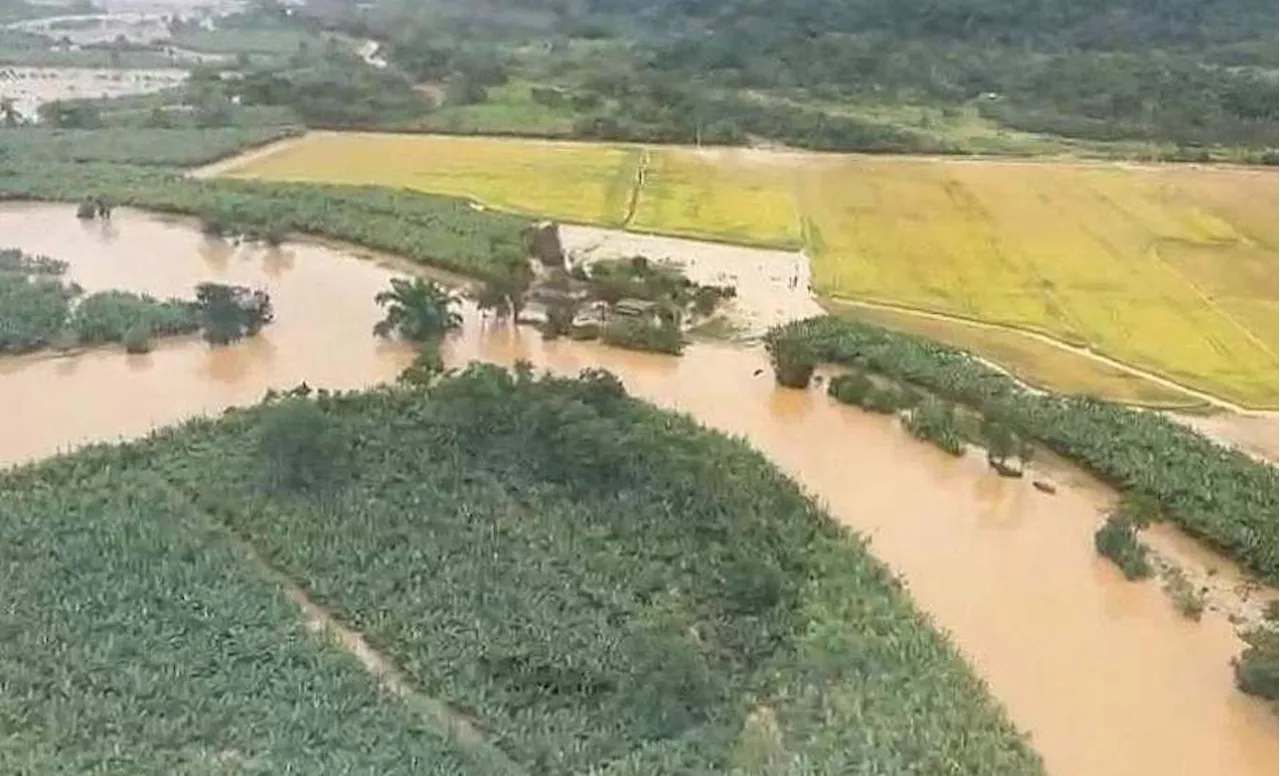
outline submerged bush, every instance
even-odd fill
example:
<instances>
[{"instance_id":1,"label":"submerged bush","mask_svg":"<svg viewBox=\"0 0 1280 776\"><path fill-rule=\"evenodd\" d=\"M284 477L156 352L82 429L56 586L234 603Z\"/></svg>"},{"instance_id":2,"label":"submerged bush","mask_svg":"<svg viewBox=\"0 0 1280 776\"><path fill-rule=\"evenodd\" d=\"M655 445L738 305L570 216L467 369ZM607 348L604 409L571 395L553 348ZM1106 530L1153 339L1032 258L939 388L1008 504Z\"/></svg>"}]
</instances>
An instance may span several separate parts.
<instances>
[{"instance_id":1,"label":"submerged bush","mask_svg":"<svg viewBox=\"0 0 1280 776\"><path fill-rule=\"evenodd\" d=\"M321 640L299 637L298 613L243 555L210 532L234 535L404 667L408 680L478 722L479 738L528 774L601 774L624 762L634 774L724 773L753 714L768 704L789 752L814 773L847 773L852 755L866 772L1039 775L1042 764L962 658L913 606L889 571L749 445L627 397L618 379L600 370L569 380L475 365L421 389L407 386L310 399L305 388L214 420L192 422L125 446L101 447L0 476L0 546L60 548L57 552L25 552L8 563L0 627L12 634L4 654L29 670L12 673L16 691L0 694L0 718L71 713L92 731L120 722L120 710L155 702L192 715L183 725L140 720L129 741L133 769L161 773L205 715L192 703L220 685L218 735L247 753L273 720L285 745L270 761L279 772L466 773L420 753L441 731L362 676L351 677L361 696L337 686L357 662L325 663ZM0 747L0 772L53 772L117 756L112 737L79 736L68 756L65 737L36 726L28 748ZM127 672L105 670L100 645L111 638L119 655L164 654L166 661L132 660ZM342 708L362 737L355 749L335 735L331 708ZM47 644L70 632L89 659L70 660ZM246 678L246 653L267 669ZM109 688L111 704L83 688Z\"/></svg>"},{"instance_id":2,"label":"submerged bush","mask_svg":"<svg viewBox=\"0 0 1280 776\"><path fill-rule=\"evenodd\" d=\"M142 325L135 325L126 330L122 339L122 343L126 351L131 354L143 354L148 352L152 349L151 332L149 327Z\"/></svg>"},{"instance_id":3,"label":"submerged bush","mask_svg":"<svg viewBox=\"0 0 1280 776\"><path fill-rule=\"evenodd\" d=\"M872 412L884 414L891 414L904 407L904 398L901 391L891 385L879 386L862 372L854 371L848 374L835 376L828 382L828 394L842 403L854 405Z\"/></svg>"},{"instance_id":4,"label":"submerged bush","mask_svg":"<svg viewBox=\"0 0 1280 776\"><path fill-rule=\"evenodd\" d=\"M68 349L78 345L91 346L124 341L128 332L137 327L147 335L167 336L195 331L201 324L195 305L179 300L159 300L143 294L112 290L83 295L80 286L62 279L67 264L43 257L33 257L14 251L0 252L0 352L25 352L46 348ZM132 339L136 346L142 341L136 335Z\"/></svg>"},{"instance_id":5,"label":"submerged bush","mask_svg":"<svg viewBox=\"0 0 1280 776\"><path fill-rule=\"evenodd\" d=\"M1275 702L1280 692L1280 649L1278 645L1277 629L1273 626L1260 626L1242 635L1246 643L1246 647L1234 665L1236 683L1239 689L1248 694Z\"/></svg>"},{"instance_id":6,"label":"submerged bush","mask_svg":"<svg viewBox=\"0 0 1280 776\"><path fill-rule=\"evenodd\" d=\"M1137 530L1133 522L1122 514L1113 512L1095 534L1095 549L1099 554L1112 560L1120 569L1126 578L1132 581L1150 577L1153 572L1147 549L1137 538Z\"/></svg>"},{"instance_id":7,"label":"submerged bush","mask_svg":"<svg viewBox=\"0 0 1280 776\"><path fill-rule=\"evenodd\" d=\"M627 349L648 351L676 355L683 353L684 342L682 334L678 326L669 322L657 323L620 316L615 316L600 330L600 340L606 344Z\"/></svg>"},{"instance_id":8,"label":"submerged bush","mask_svg":"<svg viewBox=\"0 0 1280 776\"><path fill-rule=\"evenodd\" d=\"M224 345L255 334L274 319L270 297L265 292L241 286L233 286L215 283L201 283L196 288L196 309L198 313L203 336L210 344Z\"/></svg>"},{"instance_id":9,"label":"submerged bush","mask_svg":"<svg viewBox=\"0 0 1280 776\"><path fill-rule=\"evenodd\" d=\"M941 449L955 456L962 456L965 451L964 437L957 419L954 405L936 400L929 399L911 411L904 424L906 429L914 436L932 442Z\"/></svg>"},{"instance_id":10,"label":"submerged bush","mask_svg":"<svg viewBox=\"0 0 1280 776\"><path fill-rule=\"evenodd\" d=\"M1192 620L1200 621L1207 603L1207 594L1205 590L1197 588L1182 569L1169 563L1162 571L1165 591L1172 599L1176 609L1185 617Z\"/></svg>"},{"instance_id":11,"label":"submerged bush","mask_svg":"<svg viewBox=\"0 0 1280 776\"><path fill-rule=\"evenodd\" d=\"M766 343L777 383L783 386L793 388L807 388L818 363L818 354L803 338L769 338Z\"/></svg>"},{"instance_id":12,"label":"submerged bush","mask_svg":"<svg viewBox=\"0 0 1280 776\"><path fill-rule=\"evenodd\" d=\"M134 327L144 329L147 335L170 336L193 332L200 328L201 318L196 305L179 300L161 301L147 295L123 291L105 291L88 295L76 305L68 325L82 345L92 345L124 341L127 332Z\"/></svg>"}]
</instances>

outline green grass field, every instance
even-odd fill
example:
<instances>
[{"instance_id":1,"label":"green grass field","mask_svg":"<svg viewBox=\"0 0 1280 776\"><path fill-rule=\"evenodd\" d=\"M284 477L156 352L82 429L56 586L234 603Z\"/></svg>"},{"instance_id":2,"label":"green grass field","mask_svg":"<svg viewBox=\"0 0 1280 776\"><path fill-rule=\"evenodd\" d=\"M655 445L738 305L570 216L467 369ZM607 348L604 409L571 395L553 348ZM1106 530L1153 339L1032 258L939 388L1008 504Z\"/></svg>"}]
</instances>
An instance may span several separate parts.
<instances>
[{"instance_id":1,"label":"green grass field","mask_svg":"<svg viewBox=\"0 0 1280 776\"><path fill-rule=\"evenodd\" d=\"M546 141L495 140L488 138L377 134L312 133L295 144L228 173L232 177L353 184L371 184L472 198L492 208L577 222L620 226L624 220L640 155L639 149Z\"/></svg>"}]
</instances>

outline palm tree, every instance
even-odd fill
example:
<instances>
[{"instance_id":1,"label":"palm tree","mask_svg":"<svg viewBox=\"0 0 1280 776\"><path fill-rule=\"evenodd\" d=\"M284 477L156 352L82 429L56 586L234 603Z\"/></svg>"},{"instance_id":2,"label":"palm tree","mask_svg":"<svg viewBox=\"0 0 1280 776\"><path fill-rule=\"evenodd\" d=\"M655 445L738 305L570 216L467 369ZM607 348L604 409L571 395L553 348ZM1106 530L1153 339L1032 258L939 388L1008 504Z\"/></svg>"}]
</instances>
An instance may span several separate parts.
<instances>
[{"instance_id":1,"label":"palm tree","mask_svg":"<svg viewBox=\"0 0 1280 776\"><path fill-rule=\"evenodd\" d=\"M378 293L375 297L375 302L386 310L386 317L374 326L374 334L383 338L395 333L408 340L423 342L438 338L444 334L460 327L462 323L461 315L452 308L460 301L453 293L433 282L417 278L409 279L396 278L391 280L391 289Z\"/></svg>"}]
</instances>

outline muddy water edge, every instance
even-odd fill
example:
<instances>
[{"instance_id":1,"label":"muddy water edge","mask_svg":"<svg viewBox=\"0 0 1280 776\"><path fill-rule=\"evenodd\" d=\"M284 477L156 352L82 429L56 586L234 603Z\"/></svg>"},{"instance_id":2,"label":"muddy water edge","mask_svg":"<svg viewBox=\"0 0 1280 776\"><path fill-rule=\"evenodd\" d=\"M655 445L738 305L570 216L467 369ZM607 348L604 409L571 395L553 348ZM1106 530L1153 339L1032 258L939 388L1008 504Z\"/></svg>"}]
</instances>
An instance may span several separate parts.
<instances>
[{"instance_id":1,"label":"muddy water edge","mask_svg":"<svg viewBox=\"0 0 1280 776\"><path fill-rule=\"evenodd\" d=\"M565 341L543 342L536 332L485 322L468 309L464 329L447 344L447 359L454 364L476 359L506 364L525 358L538 367L569 375L589 366L612 370L638 396L694 416L708 425L746 438L823 501L835 519L867 535L875 553L903 576L913 597L952 637L1042 753L1052 774L1095 776L1142 774L1276 774L1278 767L1276 718L1269 708L1233 690L1230 662L1241 646L1224 614L1208 611L1199 624L1180 618L1157 583L1128 583L1093 551L1092 532L1114 495L1081 474L1057 470L1058 494L1041 494L1027 482L992 476L978 455L956 460L905 436L892 420L837 405L820 392L777 389L760 350L726 345L695 344L679 359ZM295 242L274 250L205 239L190 222L118 209L110 223L76 221L72 205L12 204L0 207L0 244L69 261L68 276L90 290L117 288L189 297L196 282L212 280L260 286L272 295L278 321L251 341L215 350L195 340L173 340L140 357L107 348L67 357L35 356L0 359L0 465L34 459L95 441L137 436L157 426L258 400L268 388L288 388L305 381L316 387L356 388L391 379L411 359L410 349L376 340L370 332L379 315L372 298L398 270L329 246Z\"/></svg>"}]
</instances>

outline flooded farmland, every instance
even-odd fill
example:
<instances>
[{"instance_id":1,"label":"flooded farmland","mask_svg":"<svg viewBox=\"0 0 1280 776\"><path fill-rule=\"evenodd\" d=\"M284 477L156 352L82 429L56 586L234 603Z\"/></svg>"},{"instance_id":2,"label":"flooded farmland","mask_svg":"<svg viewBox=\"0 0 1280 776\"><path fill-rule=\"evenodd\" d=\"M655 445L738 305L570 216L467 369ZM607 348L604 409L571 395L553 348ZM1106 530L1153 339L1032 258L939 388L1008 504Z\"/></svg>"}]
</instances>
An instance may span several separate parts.
<instances>
[{"instance_id":1,"label":"flooded farmland","mask_svg":"<svg viewBox=\"0 0 1280 776\"><path fill-rule=\"evenodd\" d=\"M903 576L914 599L954 639L1056 774L1274 774L1278 768L1276 720L1270 709L1233 689L1229 661L1240 645L1224 615L1209 611L1199 624L1180 618L1157 583L1129 583L1093 550L1092 533L1112 493L1070 469L1054 470L1058 494L1038 493L1028 481L1003 480L989 473L981 457L952 458L904 435L893 420L837 405L820 392L776 389L764 355L757 348L696 344L680 359L566 341L544 342L536 332L485 321L468 309L464 329L448 343L446 356L454 364L476 359L508 364L520 358L561 374L595 366L615 372L632 392L662 406L690 413L708 425L746 438L823 501L834 518L867 536L875 553ZM193 340L174 340L136 357L109 348L71 356L34 356L0 359L0 400L11 409L0 427L0 465L39 458L92 441L137 436L154 427L259 399L268 388L289 388L303 381L317 387L356 388L391 379L411 358L411 350L371 336L379 312L371 300L397 270L318 244L291 243L274 250L207 239L189 222L121 210L108 222L78 222L72 206L19 204L0 206L0 244L70 261L68 276L89 290L125 288L161 296L190 295L193 284L207 279L263 287L272 297L278 320L255 339L217 350Z\"/></svg>"},{"instance_id":2,"label":"flooded farmland","mask_svg":"<svg viewBox=\"0 0 1280 776\"><path fill-rule=\"evenodd\" d=\"M186 71L178 69L126 70L102 68L43 67L14 66L0 68L0 96L13 100L18 113L30 120L36 119L39 105L58 100L109 98L160 91L181 84L187 77Z\"/></svg>"}]
</instances>

